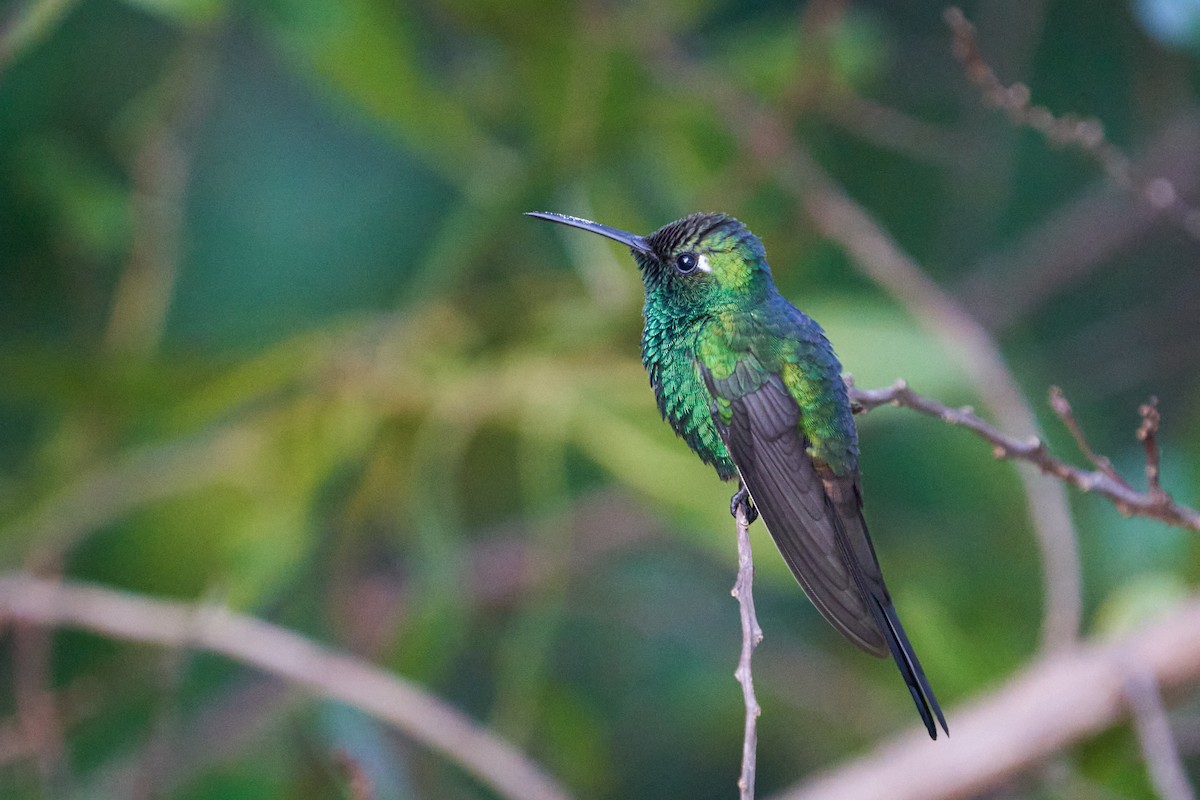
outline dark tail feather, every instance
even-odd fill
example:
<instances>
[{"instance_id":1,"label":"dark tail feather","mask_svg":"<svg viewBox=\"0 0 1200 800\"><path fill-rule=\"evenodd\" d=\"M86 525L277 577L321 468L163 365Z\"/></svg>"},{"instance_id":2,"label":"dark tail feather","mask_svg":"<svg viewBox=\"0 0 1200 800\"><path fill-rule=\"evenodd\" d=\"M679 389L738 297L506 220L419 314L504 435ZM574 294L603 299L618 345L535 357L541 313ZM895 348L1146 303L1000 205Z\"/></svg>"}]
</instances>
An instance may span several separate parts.
<instances>
[{"instance_id":1,"label":"dark tail feather","mask_svg":"<svg viewBox=\"0 0 1200 800\"><path fill-rule=\"evenodd\" d=\"M907 685L922 719L931 738L937 740L937 728L934 721L934 716L948 737L948 727L937 700L929 684L924 672L890 601L884 604L872 595L872 600L879 613L881 627L893 658L899 669Z\"/></svg>"}]
</instances>

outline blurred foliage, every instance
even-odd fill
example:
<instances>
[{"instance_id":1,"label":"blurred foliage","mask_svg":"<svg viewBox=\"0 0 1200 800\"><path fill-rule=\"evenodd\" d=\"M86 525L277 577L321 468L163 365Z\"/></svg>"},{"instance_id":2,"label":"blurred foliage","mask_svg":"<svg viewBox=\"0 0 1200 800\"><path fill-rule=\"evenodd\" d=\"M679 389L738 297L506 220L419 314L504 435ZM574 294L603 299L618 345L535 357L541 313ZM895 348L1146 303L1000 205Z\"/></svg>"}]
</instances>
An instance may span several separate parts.
<instances>
[{"instance_id":1,"label":"blurred foliage","mask_svg":"<svg viewBox=\"0 0 1200 800\"><path fill-rule=\"evenodd\" d=\"M938 3L553 3L482 0L225 3L221 0L18 0L0 8L0 545L8 569L31 564L116 587L231 604L364 655L422 683L522 747L582 797L731 797L740 753L742 706L731 676L737 652L733 530L725 487L660 422L638 358L640 281L619 247L522 219L521 210L565 210L642 232L700 208L733 212L764 239L781 290L821 322L861 386L900 378L947 403L978 403L941 342L859 274L838 247L819 236L789 192L742 153L716 99L681 90L658 57L669 42L787 120L794 136L946 287L989 322L1060 451L1074 450L1041 401L1048 383L1063 385L1095 446L1137 477L1136 404L1155 393L1163 410L1164 484L1186 503L1200 501L1199 244L1166 222L1145 225L1082 265L1026 263L1021 246L1033 237L1078 236L1112 221L1062 215L1099 191L1134 209L1085 156L1053 148L982 107L951 57ZM457 769L347 708L271 689L270 682L205 654L161 652L63 632L39 684L55 692L62 738L36 752L10 747L0 759L0 796L18 798L150 796L185 798L348 797L339 758L350 757L384 798L491 796ZM899 608L945 706L997 684L1032 655L1039 628L1039 564L1014 472L966 434L905 412L880 409L861 421L868 517ZM1183 0L1100 4L1057 0L1042 4L968 3L985 52L1005 80L1027 81L1037 103L1102 118L1113 142L1134 155L1150 149L1163 129L1197 115L1196 3ZM757 525L759 615L768 636L755 661L761 702L760 789L778 790L916 720L892 665L863 657L816 616ZM1075 497L1091 630L1123 630L1191 591L1199 578L1195 535L1125 518L1097 498ZM1131 734L1119 729L1079 748L1062 774L1015 783L1006 797L1049 797L1103 786L1123 797L1152 797ZM0 731L16 728L30 643L0 639ZM1197 171L1195 139L1166 155L1184 180ZM1184 756L1200 772L1195 735ZM1180 724L1200 725L1193 702Z\"/></svg>"}]
</instances>

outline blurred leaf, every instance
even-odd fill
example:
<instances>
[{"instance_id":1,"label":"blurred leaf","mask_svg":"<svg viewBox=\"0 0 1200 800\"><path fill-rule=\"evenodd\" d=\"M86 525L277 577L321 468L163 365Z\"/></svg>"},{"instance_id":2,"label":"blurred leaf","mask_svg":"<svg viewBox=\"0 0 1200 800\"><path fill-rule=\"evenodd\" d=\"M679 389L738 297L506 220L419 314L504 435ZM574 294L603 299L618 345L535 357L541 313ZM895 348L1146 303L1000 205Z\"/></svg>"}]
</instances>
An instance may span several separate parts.
<instances>
[{"instance_id":1,"label":"blurred leaf","mask_svg":"<svg viewBox=\"0 0 1200 800\"><path fill-rule=\"evenodd\" d=\"M106 259L119 255L128 247L130 236L129 190L118 177L91 159L88 153L69 140L51 135L24 141L15 155L16 179L25 186L31 200L47 210L57 231L80 252Z\"/></svg>"}]
</instances>

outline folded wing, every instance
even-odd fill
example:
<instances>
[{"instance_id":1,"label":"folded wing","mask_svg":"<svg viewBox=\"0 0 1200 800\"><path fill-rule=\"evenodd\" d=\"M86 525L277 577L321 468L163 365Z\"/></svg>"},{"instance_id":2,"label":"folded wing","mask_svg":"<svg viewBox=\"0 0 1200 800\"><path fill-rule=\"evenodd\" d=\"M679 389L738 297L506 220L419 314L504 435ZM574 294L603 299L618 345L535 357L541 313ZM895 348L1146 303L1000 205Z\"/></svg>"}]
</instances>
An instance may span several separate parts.
<instances>
[{"instance_id":1,"label":"folded wing","mask_svg":"<svg viewBox=\"0 0 1200 800\"><path fill-rule=\"evenodd\" d=\"M722 397L729 403L728 424L716 413L713 418L745 485L780 552L809 598L830 623L863 650L881 657L891 654L900 670L930 734L935 738L934 714L945 730L945 720L891 603L862 514L857 474L845 476L822 475L814 463L800 423L801 411L778 375L771 375L756 388L735 397ZM711 376L707 383L715 389Z\"/></svg>"}]
</instances>

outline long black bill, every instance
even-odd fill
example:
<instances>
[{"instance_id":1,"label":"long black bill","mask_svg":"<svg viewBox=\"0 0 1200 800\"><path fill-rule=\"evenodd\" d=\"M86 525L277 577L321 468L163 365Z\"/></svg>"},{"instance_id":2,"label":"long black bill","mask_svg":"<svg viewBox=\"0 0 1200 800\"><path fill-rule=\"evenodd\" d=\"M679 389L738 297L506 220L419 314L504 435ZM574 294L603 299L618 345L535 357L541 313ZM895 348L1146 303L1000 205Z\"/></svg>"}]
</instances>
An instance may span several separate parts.
<instances>
[{"instance_id":1,"label":"long black bill","mask_svg":"<svg viewBox=\"0 0 1200 800\"><path fill-rule=\"evenodd\" d=\"M611 239L623 244L634 250L649 254L652 250L644 237L588 220L568 215L551 212L526 212L526 216L537 218L589 231Z\"/></svg>"}]
</instances>

